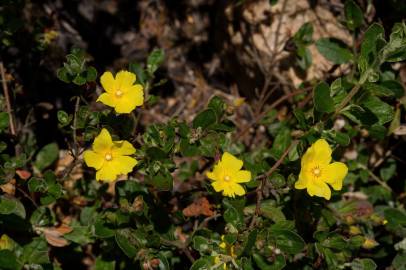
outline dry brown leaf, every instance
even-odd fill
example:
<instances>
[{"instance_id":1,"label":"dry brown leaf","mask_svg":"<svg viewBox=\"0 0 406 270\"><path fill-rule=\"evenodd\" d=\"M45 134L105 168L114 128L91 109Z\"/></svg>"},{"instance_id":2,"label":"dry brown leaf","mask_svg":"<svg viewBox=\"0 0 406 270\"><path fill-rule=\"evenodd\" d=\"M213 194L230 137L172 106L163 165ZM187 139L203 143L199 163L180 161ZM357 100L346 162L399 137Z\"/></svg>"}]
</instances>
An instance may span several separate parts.
<instances>
[{"instance_id":1,"label":"dry brown leaf","mask_svg":"<svg viewBox=\"0 0 406 270\"><path fill-rule=\"evenodd\" d=\"M32 174L29 171L21 169L18 169L17 168L16 173L22 180L26 180L30 178Z\"/></svg>"},{"instance_id":2,"label":"dry brown leaf","mask_svg":"<svg viewBox=\"0 0 406 270\"><path fill-rule=\"evenodd\" d=\"M0 184L0 188L4 193L14 196L15 192L15 183L16 183L15 179L12 179L12 180L5 184L1 185Z\"/></svg>"},{"instance_id":3,"label":"dry brown leaf","mask_svg":"<svg viewBox=\"0 0 406 270\"><path fill-rule=\"evenodd\" d=\"M406 135L406 125L400 125L399 127L395 129L393 133L396 135L397 135L401 136Z\"/></svg>"},{"instance_id":4,"label":"dry brown leaf","mask_svg":"<svg viewBox=\"0 0 406 270\"><path fill-rule=\"evenodd\" d=\"M42 230L44 234L45 238L50 245L57 247L63 247L69 245L69 243L65 238L64 240L63 235L72 231L72 230L73 229L66 225L63 224L58 227L43 228Z\"/></svg>"},{"instance_id":5,"label":"dry brown leaf","mask_svg":"<svg viewBox=\"0 0 406 270\"><path fill-rule=\"evenodd\" d=\"M185 208L183 210L183 214L188 217L198 216L202 215L207 216L213 216L214 214L212 207L213 207L209 202L206 197L201 197L191 204Z\"/></svg>"}]
</instances>

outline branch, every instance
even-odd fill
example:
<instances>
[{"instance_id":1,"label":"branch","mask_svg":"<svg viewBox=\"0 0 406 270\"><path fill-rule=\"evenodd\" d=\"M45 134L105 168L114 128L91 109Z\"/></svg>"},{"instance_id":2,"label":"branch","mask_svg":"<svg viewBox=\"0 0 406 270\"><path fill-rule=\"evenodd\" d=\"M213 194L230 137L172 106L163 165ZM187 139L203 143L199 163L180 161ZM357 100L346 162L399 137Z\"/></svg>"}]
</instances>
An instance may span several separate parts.
<instances>
[{"instance_id":1,"label":"branch","mask_svg":"<svg viewBox=\"0 0 406 270\"><path fill-rule=\"evenodd\" d=\"M257 179L261 179L261 183L258 186L256 190L257 195L256 206L255 212L250 224L249 227L251 230L255 225L257 216L260 214L260 205L263 198L263 189L265 186L267 178L273 174L282 163L285 158L293 148L297 145L299 141L298 140L294 140L288 147L277 161L271 168L268 172L264 174L257 177Z\"/></svg>"},{"instance_id":2,"label":"branch","mask_svg":"<svg viewBox=\"0 0 406 270\"><path fill-rule=\"evenodd\" d=\"M8 89L6 80L4 67L3 62L0 62L0 71L1 75L2 83L3 90L6 102L6 109L9 116L9 121L10 131L13 136L17 135L16 134L16 129L12 112L11 103L11 102Z\"/></svg>"}]
</instances>

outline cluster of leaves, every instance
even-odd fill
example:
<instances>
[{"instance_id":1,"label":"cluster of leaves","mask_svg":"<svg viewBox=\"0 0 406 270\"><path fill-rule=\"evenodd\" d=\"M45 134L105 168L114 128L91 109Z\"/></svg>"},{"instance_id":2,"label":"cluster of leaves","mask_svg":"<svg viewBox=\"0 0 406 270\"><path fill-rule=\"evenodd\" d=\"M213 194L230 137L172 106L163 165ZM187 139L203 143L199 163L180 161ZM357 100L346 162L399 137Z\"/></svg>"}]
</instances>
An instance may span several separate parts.
<instances>
[{"instance_id":1,"label":"cluster of leaves","mask_svg":"<svg viewBox=\"0 0 406 270\"><path fill-rule=\"evenodd\" d=\"M2 191L0 198L0 233L7 236L0 239L0 269L61 269L61 265L67 265L60 250L72 261L92 258L95 269L247 269L275 270L285 268L304 269L323 268L376 269L377 265L390 266L394 269L406 269L406 214L400 193L405 193L404 179L393 192L390 181L397 178L398 163L389 157L371 169L369 150L365 142L388 139L400 125L400 116L406 105L402 98L404 91L390 63L406 60L406 24L397 23L387 40L382 25L373 24L365 30L359 52L356 48L351 51L342 44L330 39L319 39L316 45L321 54L336 65L350 64L351 72L330 82L320 82L313 88L313 105L302 108L296 103L292 104L293 117L278 118L276 109L269 112L261 122L272 142L272 147L260 146L252 149L235 139L236 125L230 120L236 109L218 96L212 97L204 110L198 113L190 123L176 118L160 124L151 123L139 131L139 110L127 115L117 115L110 109L94 110L84 96L77 96L73 115L61 110L57 114L60 128L69 142L73 163L60 174L52 171L59 154L58 144L51 143L38 150L20 141L26 154L13 155L14 141L0 143L0 167ZM309 196L293 187L300 169L300 158L308 146L321 136L336 147L336 158L350 146L356 154L347 164L350 170L342 191L334 193L331 202ZM139 163L128 179L111 184L96 182L90 170L72 184L68 181L70 173L81 160L81 149L86 148L103 127L120 138L133 142L137 147L136 157ZM244 160L244 168L252 172L252 181L246 184L247 196L226 199L214 191L203 174L227 151ZM87 66L84 53L74 49L67 57L67 61L57 73L58 78L69 84L94 86L97 75L96 69ZM154 75L164 60L164 51L156 49L150 54L145 65L130 62L128 69L136 74L147 95L145 111L159 98L148 93L150 89L165 82L156 82ZM307 22L294 37L299 67L306 70L312 63L307 47L312 43L312 26ZM364 23L361 9L351 0L345 3L346 26L356 37L360 34ZM0 112L0 133L7 133L9 114ZM14 197L4 189L10 184L18 188ZM206 211L181 211L194 205L199 200L198 208ZM344 123L339 129L335 125L338 120ZM281 165L269 174L275 164Z\"/></svg>"}]
</instances>

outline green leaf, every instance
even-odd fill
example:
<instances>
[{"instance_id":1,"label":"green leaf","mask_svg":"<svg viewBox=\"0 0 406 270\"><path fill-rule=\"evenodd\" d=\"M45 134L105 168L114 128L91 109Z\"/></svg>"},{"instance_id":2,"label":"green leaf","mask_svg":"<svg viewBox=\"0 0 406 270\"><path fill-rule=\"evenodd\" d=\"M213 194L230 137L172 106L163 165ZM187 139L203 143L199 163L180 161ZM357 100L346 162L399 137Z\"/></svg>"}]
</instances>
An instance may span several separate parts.
<instances>
[{"instance_id":1,"label":"green leaf","mask_svg":"<svg viewBox=\"0 0 406 270\"><path fill-rule=\"evenodd\" d=\"M275 245L283 251L289 254L296 254L303 250L304 246L305 248L305 243L303 239L296 233L292 231L288 230L281 229L279 230L271 229L269 232L269 237L275 244Z\"/></svg>"},{"instance_id":2,"label":"green leaf","mask_svg":"<svg viewBox=\"0 0 406 270\"><path fill-rule=\"evenodd\" d=\"M193 248L198 251L202 253L203 253L209 250L210 246L211 246L209 242L205 237L201 236L198 235L193 238Z\"/></svg>"},{"instance_id":3,"label":"green leaf","mask_svg":"<svg viewBox=\"0 0 406 270\"><path fill-rule=\"evenodd\" d=\"M47 184L43 179L35 177L32 177L28 182L28 188L30 192L46 192L47 186Z\"/></svg>"},{"instance_id":4,"label":"green leaf","mask_svg":"<svg viewBox=\"0 0 406 270\"><path fill-rule=\"evenodd\" d=\"M279 131L276 136L271 148L270 153L275 160L278 160L290 145L291 141L290 129L286 127L282 127Z\"/></svg>"},{"instance_id":5,"label":"green leaf","mask_svg":"<svg viewBox=\"0 0 406 270\"><path fill-rule=\"evenodd\" d=\"M371 259L367 258L363 258L361 259L357 258L351 262L351 269L354 270L375 270L377 267L376 263Z\"/></svg>"},{"instance_id":6,"label":"green leaf","mask_svg":"<svg viewBox=\"0 0 406 270\"><path fill-rule=\"evenodd\" d=\"M313 40L312 41L313 31L313 27L311 23L309 22L305 23L304 23L295 34L294 33L293 39L297 47L298 46L299 47L301 45L307 45L311 44Z\"/></svg>"},{"instance_id":7,"label":"green leaf","mask_svg":"<svg viewBox=\"0 0 406 270\"><path fill-rule=\"evenodd\" d=\"M329 85L325 82L320 82L314 89L314 97L313 97L315 109L320 112L322 112L329 113L334 111L334 102L330 95L330 89Z\"/></svg>"},{"instance_id":8,"label":"green leaf","mask_svg":"<svg viewBox=\"0 0 406 270\"><path fill-rule=\"evenodd\" d=\"M249 233L246 240L242 243L244 243L244 247L242 253L240 254L244 255L248 255L247 256L251 254L254 248L258 233L259 232L255 229Z\"/></svg>"},{"instance_id":9,"label":"green leaf","mask_svg":"<svg viewBox=\"0 0 406 270\"><path fill-rule=\"evenodd\" d=\"M387 62L397 62L402 61L406 59L406 25L403 21L402 23L396 23L393 27L390 36L389 42L383 51L383 56Z\"/></svg>"},{"instance_id":10,"label":"green leaf","mask_svg":"<svg viewBox=\"0 0 406 270\"><path fill-rule=\"evenodd\" d=\"M347 0L344 5L344 9L346 21L348 29L352 30L353 31L361 26L364 22L363 13L359 6L352 0Z\"/></svg>"},{"instance_id":11,"label":"green leaf","mask_svg":"<svg viewBox=\"0 0 406 270\"><path fill-rule=\"evenodd\" d=\"M70 83L72 80L71 76L68 71L65 67L64 67L57 69L57 74L56 74L58 79L66 83Z\"/></svg>"},{"instance_id":12,"label":"green leaf","mask_svg":"<svg viewBox=\"0 0 406 270\"><path fill-rule=\"evenodd\" d=\"M202 257L200 258L194 262L190 269L191 270L209 270L212 265L209 259L204 257Z\"/></svg>"},{"instance_id":13,"label":"green leaf","mask_svg":"<svg viewBox=\"0 0 406 270\"><path fill-rule=\"evenodd\" d=\"M13 214L17 215L23 219L25 219L26 215L26 212L24 206L18 199L4 195L0 195L0 214L6 215Z\"/></svg>"},{"instance_id":14,"label":"green leaf","mask_svg":"<svg viewBox=\"0 0 406 270\"><path fill-rule=\"evenodd\" d=\"M391 225L398 226L396 225L405 226L406 224L406 213L403 211L393 208L389 208L384 211L385 218L389 221L387 222Z\"/></svg>"},{"instance_id":15,"label":"green leaf","mask_svg":"<svg viewBox=\"0 0 406 270\"><path fill-rule=\"evenodd\" d=\"M42 148L38 153L36 156L35 163L34 163L37 169L41 171L48 167L49 166L58 158L59 152L58 145L55 143L50 143Z\"/></svg>"},{"instance_id":16,"label":"green leaf","mask_svg":"<svg viewBox=\"0 0 406 270\"><path fill-rule=\"evenodd\" d=\"M72 82L75 84L80 86L85 84L86 82L86 77L80 74L78 74L73 80Z\"/></svg>"},{"instance_id":17,"label":"green leaf","mask_svg":"<svg viewBox=\"0 0 406 270\"><path fill-rule=\"evenodd\" d=\"M403 86L398 82L394 80L390 80L379 83L372 83L368 82L363 85L363 88L368 91L373 95L380 97L394 97L399 98L403 96Z\"/></svg>"},{"instance_id":18,"label":"green leaf","mask_svg":"<svg viewBox=\"0 0 406 270\"><path fill-rule=\"evenodd\" d=\"M242 211L240 211L231 205L228 205L228 206L225 212L224 213L224 220L228 223L230 223L236 227L239 228L244 225L244 219Z\"/></svg>"},{"instance_id":19,"label":"green leaf","mask_svg":"<svg viewBox=\"0 0 406 270\"><path fill-rule=\"evenodd\" d=\"M392 266L393 266L395 270L402 270L406 269L406 253L398 253L395 257L392 262Z\"/></svg>"},{"instance_id":20,"label":"green leaf","mask_svg":"<svg viewBox=\"0 0 406 270\"><path fill-rule=\"evenodd\" d=\"M141 83L144 87L147 80L147 75L142 67L139 63L130 63L129 66L129 71L135 74L136 74L136 76L137 82Z\"/></svg>"},{"instance_id":21,"label":"green leaf","mask_svg":"<svg viewBox=\"0 0 406 270\"><path fill-rule=\"evenodd\" d=\"M199 113L194 119L192 124L193 128L195 128L202 127L200 128L205 129L207 128L211 125L216 123L217 121L216 112L212 109L208 109Z\"/></svg>"},{"instance_id":22,"label":"green leaf","mask_svg":"<svg viewBox=\"0 0 406 270\"><path fill-rule=\"evenodd\" d=\"M15 255L12 251L8 250L0 250L0 263L1 269L8 270L17 270L22 269L22 267L17 261L17 259Z\"/></svg>"},{"instance_id":23,"label":"green leaf","mask_svg":"<svg viewBox=\"0 0 406 270\"><path fill-rule=\"evenodd\" d=\"M167 154L164 151L157 147L151 147L147 149L146 152L149 158L151 158L153 160L163 160L167 158Z\"/></svg>"},{"instance_id":24,"label":"green leaf","mask_svg":"<svg viewBox=\"0 0 406 270\"><path fill-rule=\"evenodd\" d=\"M148 57L147 62L147 69L150 75L151 74L152 74L157 70L164 60L165 57L164 52L162 49L154 49L150 54Z\"/></svg>"},{"instance_id":25,"label":"green leaf","mask_svg":"<svg viewBox=\"0 0 406 270\"><path fill-rule=\"evenodd\" d=\"M262 270L279 270L283 269L286 265L286 261L284 256L282 255L276 255L272 264L271 266L268 261L260 255L258 253L254 253L253 256L254 261L258 268Z\"/></svg>"},{"instance_id":26,"label":"green leaf","mask_svg":"<svg viewBox=\"0 0 406 270\"><path fill-rule=\"evenodd\" d=\"M378 67L372 65L381 63L375 63L378 56L378 53L382 47L384 42L385 42L384 37L384 28L380 24L374 23L367 30L364 34L364 39L362 43L359 57L358 62L358 67L361 74L364 77L368 70L373 70Z\"/></svg>"},{"instance_id":27,"label":"green leaf","mask_svg":"<svg viewBox=\"0 0 406 270\"><path fill-rule=\"evenodd\" d=\"M209 101L208 108L209 108L213 109L215 112L218 120L219 119L223 116L223 115L226 108L226 105L224 101L220 97L216 96L215 96Z\"/></svg>"},{"instance_id":28,"label":"green leaf","mask_svg":"<svg viewBox=\"0 0 406 270\"><path fill-rule=\"evenodd\" d=\"M382 125L389 122L393 119L394 115L394 111L393 106L391 106L384 102L380 99L379 98L374 96L369 95L363 99L361 105L364 109L367 109L375 115L378 119L378 124Z\"/></svg>"},{"instance_id":29,"label":"green leaf","mask_svg":"<svg viewBox=\"0 0 406 270\"><path fill-rule=\"evenodd\" d=\"M91 237L91 234L90 227L86 226L74 225L76 226L72 226L72 230L73 229L70 233L64 235L64 238L71 241L81 245L85 245L91 243L92 241L90 237Z\"/></svg>"},{"instance_id":30,"label":"green leaf","mask_svg":"<svg viewBox=\"0 0 406 270\"><path fill-rule=\"evenodd\" d=\"M48 248L47 242L43 238L39 237L35 237L37 238L33 238L33 241L23 247L22 260L24 262L30 264L44 264L49 263Z\"/></svg>"},{"instance_id":31,"label":"green leaf","mask_svg":"<svg viewBox=\"0 0 406 270\"><path fill-rule=\"evenodd\" d=\"M9 123L9 116L7 112L0 112L0 132L4 131L7 127L8 129Z\"/></svg>"},{"instance_id":32,"label":"green leaf","mask_svg":"<svg viewBox=\"0 0 406 270\"><path fill-rule=\"evenodd\" d=\"M131 258L135 257L139 249L135 247L133 237L130 230L128 229L120 229L122 230L117 230L115 237L116 242L125 255Z\"/></svg>"},{"instance_id":33,"label":"green leaf","mask_svg":"<svg viewBox=\"0 0 406 270\"><path fill-rule=\"evenodd\" d=\"M88 82L92 82L96 80L97 76L97 70L93 67L91 66L87 68L86 75L86 81Z\"/></svg>"},{"instance_id":34,"label":"green leaf","mask_svg":"<svg viewBox=\"0 0 406 270\"><path fill-rule=\"evenodd\" d=\"M167 191L172 190L173 186L173 178L170 173L166 172L159 172L158 174L148 177L148 182L159 190L162 191Z\"/></svg>"},{"instance_id":35,"label":"green leaf","mask_svg":"<svg viewBox=\"0 0 406 270\"><path fill-rule=\"evenodd\" d=\"M316 42L316 46L319 52L327 59L335 64L343 64L348 62L352 60L353 56L351 52L346 48L342 47L340 44L333 40L328 38L321 38Z\"/></svg>"},{"instance_id":36,"label":"green leaf","mask_svg":"<svg viewBox=\"0 0 406 270\"><path fill-rule=\"evenodd\" d=\"M337 143L343 146L348 146L350 143L350 137L345 133L334 131L333 131L329 133L330 137Z\"/></svg>"},{"instance_id":37,"label":"green leaf","mask_svg":"<svg viewBox=\"0 0 406 270\"><path fill-rule=\"evenodd\" d=\"M59 122L62 127L67 125L71 122L72 118L72 117L69 116L65 111L61 110L60 109L57 113L57 117Z\"/></svg>"},{"instance_id":38,"label":"green leaf","mask_svg":"<svg viewBox=\"0 0 406 270\"><path fill-rule=\"evenodd\" d=\"M105 261L101 258L100 257L96 259L95 266L94 270L115 270L116 261Z\"/></svg>"}]
</instances>

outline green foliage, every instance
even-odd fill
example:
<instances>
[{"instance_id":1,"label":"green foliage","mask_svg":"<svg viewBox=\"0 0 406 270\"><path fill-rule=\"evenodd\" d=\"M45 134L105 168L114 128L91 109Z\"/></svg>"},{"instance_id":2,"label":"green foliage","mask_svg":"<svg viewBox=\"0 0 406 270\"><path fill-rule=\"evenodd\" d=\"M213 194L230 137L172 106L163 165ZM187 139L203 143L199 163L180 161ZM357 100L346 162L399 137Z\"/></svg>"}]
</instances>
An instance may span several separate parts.
<instances>
[{"instance_id":1,"label":"green foliage","mask_svg":"<svg viewBox=\"0 0 406 270\"><path fill-rule=\"evenodd\" d=\"M95 68L91 66L88 67L86 63L87 61L85 57L85 53L79 49L72 49L71 53L66 56L66 61L63 65L63 67L57 70L57 77L62 81L66 83L70 83L72 82L77 85L83 85L89 82L95 81L97 77L97 72Z\"/></svg>"},{"instance_id":2,"label":"green foliage","mask_svg":"<svg viewBox=\"0 0 406 270\"><path fill-rule=\"evenodd\" d=\"M335 64L343 64L353 60L353 56L351 52L351 51L344 47L336 41L331 39L326 38L322 38L318 40L317 39L316 46L318 50L324 57L330 61Z\"/></svg>"}]
</instances>

